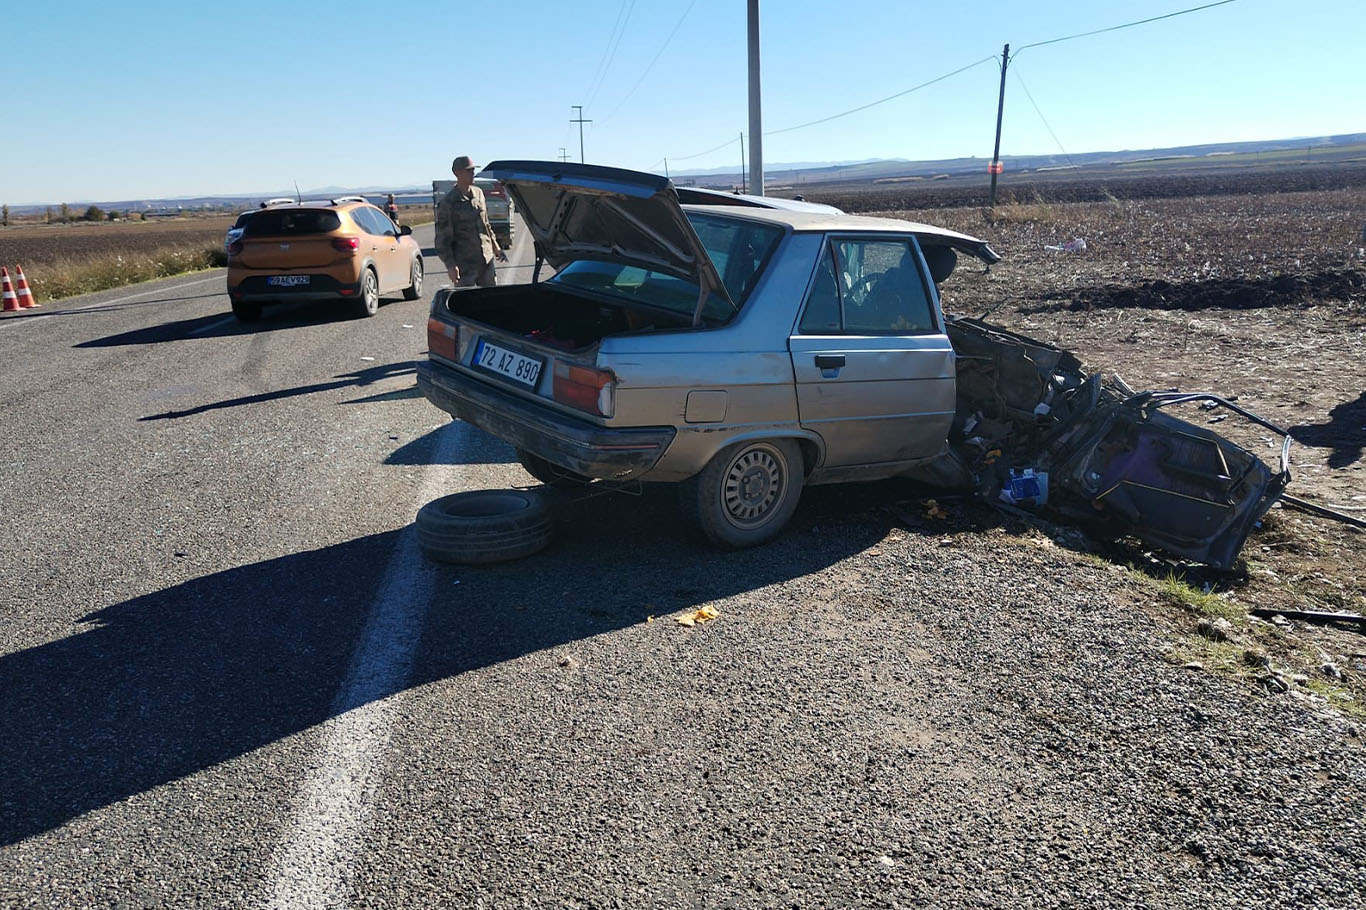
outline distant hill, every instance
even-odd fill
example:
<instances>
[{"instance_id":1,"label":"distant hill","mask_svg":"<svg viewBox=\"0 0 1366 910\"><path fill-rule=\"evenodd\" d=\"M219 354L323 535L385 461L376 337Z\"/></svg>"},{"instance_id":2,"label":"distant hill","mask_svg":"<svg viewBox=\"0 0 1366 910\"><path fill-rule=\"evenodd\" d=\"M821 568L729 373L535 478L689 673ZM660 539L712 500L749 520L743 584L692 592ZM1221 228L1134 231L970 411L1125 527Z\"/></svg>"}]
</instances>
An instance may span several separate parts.
<instances>
[{"instance_id":1,"label":"distant hill","mask_svg":"<svg viewBox=\"0 0 1366 910\"><path fill-rule=\"evenodd\" d=\"M1168 148L1037 155L1002 155L1005 177L1016 174L1115 169L1166 162L1188 169L1206 166L1224 168L1299 161L1366 160L1366 133L1208 144ZM986 174L987 158L973 156L939 160L874 159L840 162L801 162L765 164L765 186L799 187L809 184L883 182ZM138 211L250 208L265 198L296 196L292 189L248 194L226 194L154 199L110 200L63 200L77 213L94 204L105 210ZM373 197L393 192L397 196L424 197L430 194L430 180L422 180L410 185L351 188L331 186L304 190L299 194L307 200L357 194ZM728 188L743 182L739 168L671 171L674 182ZM16 215L41 212L47 207L57 208L60 202L9 206Z\"/></svg>"}]
</instances>

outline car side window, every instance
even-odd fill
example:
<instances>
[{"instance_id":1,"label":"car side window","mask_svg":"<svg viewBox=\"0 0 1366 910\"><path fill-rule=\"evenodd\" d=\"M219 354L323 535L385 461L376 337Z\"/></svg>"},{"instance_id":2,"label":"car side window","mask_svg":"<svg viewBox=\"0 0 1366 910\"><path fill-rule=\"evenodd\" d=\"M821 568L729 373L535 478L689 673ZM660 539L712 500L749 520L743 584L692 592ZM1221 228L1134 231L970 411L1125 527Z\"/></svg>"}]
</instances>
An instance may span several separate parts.
<instances>
[{"instance_id":1,"label":"car side window","mask_svg":"<svg viewBox=\"0 0 1366 910\"><path fill-rule=\"evenodd\" d=\"M922 273L916 248L910 240L850 240L835 241L838 259L843 271L843 325L845 334L916 334L936 331L938 327L931 298Z\"/></svg>"},{"instance_id":2,"label":"car side window","mask_svg":"<svg viewBox=\"0 0 1366 910\"><path fill-rule=\"evenodd\" d=\"M371 235L383 236L387 233L393 233L392 226L387 218L377 210L367 207L361 207L353 210L353 216L362 229Z\"/></svg>"},{"instance_id":3,"label":"car side window","mask_svg":"<svg viewBox=\"0 0 1366 910\"><path fill-rule=\"evenodd\" d=\"M842 330L840 311L840 299L835 267L830 245L826 243L824 247L807 299L799 327L800 334L820 335L839 334Z\"/></svg>"}]
</instances>

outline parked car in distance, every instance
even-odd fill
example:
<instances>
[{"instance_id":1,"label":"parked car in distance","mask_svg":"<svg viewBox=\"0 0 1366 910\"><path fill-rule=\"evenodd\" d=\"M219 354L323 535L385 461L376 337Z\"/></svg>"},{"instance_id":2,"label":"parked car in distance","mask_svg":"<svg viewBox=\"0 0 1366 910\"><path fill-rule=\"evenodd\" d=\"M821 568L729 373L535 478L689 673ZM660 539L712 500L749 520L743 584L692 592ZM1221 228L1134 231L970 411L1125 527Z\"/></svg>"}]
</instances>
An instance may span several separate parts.
<instances>
[{"instance_id":1,"label":"parked car in distance","mask_svg":"<svg viewBox=\"0 0 1366 910\"><path fill-rule=\"evenodd\" d=\"M294 300L336 299L349 302L354 315L375 315L381 297L400 292L405 299L417 299L421 294L424 270L421 248L412 238L410 226L397 226L384 212L357 195L322 201L271 200L256 211L243 213L232 230L241 232L227 243L228 262L227 287L234 314L243 322L258 319L266 303Z\"/></svg>"},{"instance_id":2,"label":"parked car in distance","mask_svg":"<svg viewBox=\"0 0 1366 910\"><path fill-rule=\"evenodd\" d=\"M513 444L529 474L551 485L605 480L676 483L684 519L701 535L720 546L744 547L770 540L791 518L804 485L907 477L1013 503L1049 506L1141 537L1180 554L1224 568L1289 479L1286 459L1275 476L1254 456L1211 432L1157 412L1189 399L1142 393L1084 372L1075 356L977 321L945 317L938 292L962 253L990 265L1000 258L983 240L929 225L767 203L684 205L669 180L651 174L561 162L501 161L482 172L506 185L553 276L531 284L437 292L428 315L428 362L418 364L418 387L436 406Z\"/></svg>"},{"instance_id":3,"label":"parked car in distance","mask_svg":"<svg viewBox=\"0 0 1366 910\"><path fill-rule=\"evenodd\" d=\"M508 249L512 246L513 228L513 204L505 188L495 179L476 177L475 184L484 194L489 220L500 245L503 249ZM441 200L457 183L453 180L435 180L433 184L433 202L434 210Z\"/></svg>"}]
</instances>

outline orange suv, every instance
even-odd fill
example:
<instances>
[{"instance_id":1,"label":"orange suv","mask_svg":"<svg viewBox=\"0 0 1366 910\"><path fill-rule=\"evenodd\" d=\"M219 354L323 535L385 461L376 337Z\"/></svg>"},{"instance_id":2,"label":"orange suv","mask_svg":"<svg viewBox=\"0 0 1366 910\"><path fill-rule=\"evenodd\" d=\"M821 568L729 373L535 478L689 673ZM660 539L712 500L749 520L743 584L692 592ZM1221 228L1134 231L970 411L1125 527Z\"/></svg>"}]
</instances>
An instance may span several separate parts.
<instances>
[{"instance_id":1,"label":"orange suv","mask_svg":"<svg viewBox=\"0 0 1366 910\"><path fill-rule=\"evenodd\" d=\"M265 303L299 300L338 299L352 301L354 315L369 316L376 314L381 296L401 292L406 300L420 297L423 278L423 256L409 226L398 227L384 212L357 195L320 202L274 200L243 216L240 236L228 243L227 288L234 314L243 322L258 319Z\"/></svg>"}]
</instances>

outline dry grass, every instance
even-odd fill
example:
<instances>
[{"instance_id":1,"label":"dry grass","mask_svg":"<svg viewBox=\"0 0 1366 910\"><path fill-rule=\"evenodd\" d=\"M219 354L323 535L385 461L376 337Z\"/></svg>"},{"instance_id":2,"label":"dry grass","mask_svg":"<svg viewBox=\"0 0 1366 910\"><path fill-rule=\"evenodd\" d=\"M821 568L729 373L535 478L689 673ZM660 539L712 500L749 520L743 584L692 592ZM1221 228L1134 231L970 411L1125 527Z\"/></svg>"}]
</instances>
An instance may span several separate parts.
<instances>
[{"instance_id":1,"label":"dry grass","mask_svg":"<svg viewBox=\"0 0 1366 910\"><path fill-rule=\"evenodd\" d=\"M40 302L99 291L162 277L226 265L223 244L224 235L236 218L236 214L199 216L187 215L161 220L54 224L24 223L0 228L0 263L12 271L21 264L36 300ZM400 206L400 222L415 227L434 219L430 205Z\"/></svg>"}]
</instances>

